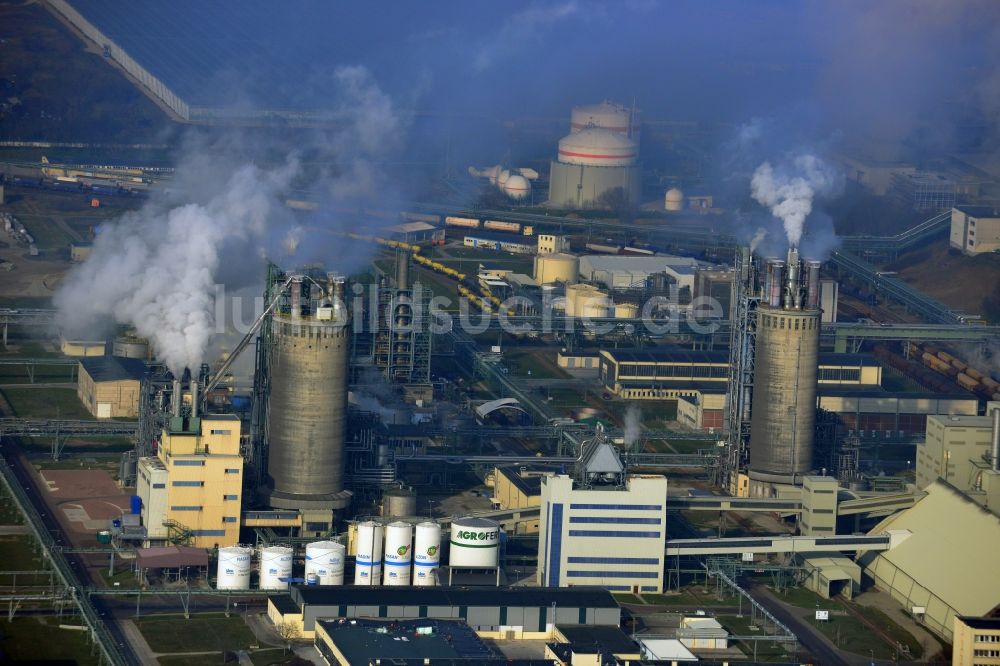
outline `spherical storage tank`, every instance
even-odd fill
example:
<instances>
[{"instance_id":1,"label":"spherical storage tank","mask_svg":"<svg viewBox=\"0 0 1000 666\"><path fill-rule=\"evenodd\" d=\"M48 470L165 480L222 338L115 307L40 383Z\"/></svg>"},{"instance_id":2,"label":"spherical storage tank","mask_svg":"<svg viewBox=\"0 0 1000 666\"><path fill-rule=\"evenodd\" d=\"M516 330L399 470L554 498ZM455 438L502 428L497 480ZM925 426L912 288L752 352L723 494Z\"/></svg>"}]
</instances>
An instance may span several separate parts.
<instances>
[{"instance_id":1,"label":"spherical storage tank","mask_svg":"<svg viewBox=\"0 0 1000 666\"><path fill-rule=\"evenodd\" d=\"M684 198L683 192L677 188L670 188L665 195L665 211L679 211L683 210Z\"/></svg>"},{"instance_id":2,"label":"spherical storage tank","mask_svg":"<svg viewBox=\"0 0 1000 666\"><path fill-rule=\"evenodd\" d=\"M451 526L450 555L449 566L459 568L497 568L499 561L500 526L497 522L486 519L471 517L463 517L453 521Z\"/></svg>"},{"instance_id":3,"label":"spherical storage tank","mask_svg":"<svg viewBox=\"0 0 1000 666\"><path fill-rule=\"evenodd\" d=\"M231 589L242 590L249 589L251 568L253 557L253 549L240 546L233 546L219 549L218 554L217 583L217 589Z\"/></svg>"},{"instance_id":4,"label":"spherical storage tank","mask_svg":"<svg viewBox=\"0 0 1000 666\"><path fill-rule=\"evenodd\" d=\"M355 585L378 585L381 578L382 566L381 560L384 531L383 526L372 521L368 521L357 524L357 548L355 574Z\"/></svg>"},{"instance_id":5,"label":"spherical storage tank","mask_svg":"<svg viewBox=\"0 0 1000 666\"><path fill-rule=\"evenodd\" d=\"M292 574L292 567L293 549L285 546L271 546L261 549L260 568L260 589L267 590L286 589L289 584L288 580Z\"/></svg>"},{"instance_id":6,"label":"spherical storage tank","mask_svg":"<svg viewBox=\"0 0 1000 666\"><path fill-rule=\"evenodd\" d=\"M317 576L317 584L326 585L344 585L344 568L346 556L346 548L341 544L331 541L319 541L307 544L305 556L305 575L308 580L310 573Z\"/></svg>"},{"instance_id":7,"label":"spherical storage tank","mask_svg":"<svg viewBox=\"0 0 1000 666\"><path fill-rule=\"evenodd\" d=\"M553 253L542 255L536 255L534 262L534 277L536 282L540 284L549 284L557 282L572 284L577 281L579 269L579 257L564 253Z\"/></svg>"},{"instance_id":8,"label":"spherical storage tank","mask_svg":"<svg viewBox=\"0 0 1000 666\"><path fill-rule=\"evenodd\" d=\"M511 174L500 187L506 195L516 201L524 200L530 195L531 189L530 180L519 174Z\"/></svg>"},{"instance_id":9,"label":"spherical storage tank","mask_svg":"<svg viewBox=\"0 0 1000 666\"><path fill-rule=\"evenodd\" d=\"M589 128L568 135L560 140L558 150L558 161L565 164L608 167L629 166L636 164L637 148L635 142L623 135L612 131L598 128Z\"/></svg>"},{"instance_id":10,"label":"spherical storage tank","mask_svg":"<svg viewBox=\"0 0 1000 666\"><path fill-rule=\"evenodd\" d=\"M414 548L414 586L433 586L436 582L436 571L440 565L440 553L441 527L436 523L428 521L416 525Z\"/></svg>"},{"instance_id":11,"label":"spherical storage tank","mask_svg":"<svg viewBox=\"0 0 1000 666\"><path fill-rule=\"evenodd\" d=\"M409 585L411 580L412 548L412 542L413 528L411 524L399 521L388 525L385 532L385 546L383 584L389 586L396 586Z\"/></svg>"}]
</instances>

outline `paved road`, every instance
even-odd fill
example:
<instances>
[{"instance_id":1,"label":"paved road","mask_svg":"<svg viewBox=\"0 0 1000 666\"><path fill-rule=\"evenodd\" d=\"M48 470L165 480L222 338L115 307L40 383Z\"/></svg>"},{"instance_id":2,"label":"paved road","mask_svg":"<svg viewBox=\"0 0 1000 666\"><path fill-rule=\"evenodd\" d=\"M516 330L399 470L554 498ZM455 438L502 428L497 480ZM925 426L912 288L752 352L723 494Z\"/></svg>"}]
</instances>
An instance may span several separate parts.
<instances>
[{"instance_id":1,"label":"paved road","mask_svg":"<svg viewBox=\"0 0 1000 666\"><path fill-rule=\"evenodd\" d=\"M752 596L776 618L791 630L798 638L800 643L815 656L817 666L855 666L851 662L843 658L840 652L831 646L821 637L815 634L812 628L798 616L790 611L781 603L765 588L758 586L752 589Z\"/></svg>"}]
</instances>

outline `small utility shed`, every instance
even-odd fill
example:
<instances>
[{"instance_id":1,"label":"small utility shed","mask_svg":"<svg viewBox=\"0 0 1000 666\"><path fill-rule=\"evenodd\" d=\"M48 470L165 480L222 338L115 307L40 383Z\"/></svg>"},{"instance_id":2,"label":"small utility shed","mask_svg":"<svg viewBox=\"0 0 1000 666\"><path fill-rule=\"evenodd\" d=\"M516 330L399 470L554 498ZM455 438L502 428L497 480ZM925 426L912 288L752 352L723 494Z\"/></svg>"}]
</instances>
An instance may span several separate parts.
<instances>
[{"instance_id":1,"label":"small utility shed","mask_svg":"<svg viewBox=\"0 0 1000 666\"><path fill-rule=\"evenodd\" d=\"M139 359L125 358L110 356L82 358L79 363L78 384L78 397L91 414L98 418L137 418L138 412L141 380L146 371L145 363Z\"/></svg>"},{"instance_id":2,"label":"small utility shed","mask_svg":"<svg viewBox=\"0 0 1000 666\"><path fill-rule=\"evenodd\" d=\"M802 566L809 572L809 577L806 581L805 586L823 598L829 599L841 594L850 600L861 587L862 574L860 566L849 558L838 553L816 553L801 557Z\"/></svg>"},{"instance_id":3,"label":"small utility shed","mask_svg":"<svg viewBox=\"0 0 1000 666\"><path fill-rule=\"evenodd\" d=\"M997 555L1000 551L1000 516L974 502L952 485L939 479L926 488L926 495L909 508L883 520L871 531L872 535L890 533L892 546L885 553L865 552L859 560L867 576L871 577L878 588L887 592L909 612L922 613L926 626L951 643L955 616L986 616L1000 604L1000 578L997 574Z\"/></svg>"}]
</instances>

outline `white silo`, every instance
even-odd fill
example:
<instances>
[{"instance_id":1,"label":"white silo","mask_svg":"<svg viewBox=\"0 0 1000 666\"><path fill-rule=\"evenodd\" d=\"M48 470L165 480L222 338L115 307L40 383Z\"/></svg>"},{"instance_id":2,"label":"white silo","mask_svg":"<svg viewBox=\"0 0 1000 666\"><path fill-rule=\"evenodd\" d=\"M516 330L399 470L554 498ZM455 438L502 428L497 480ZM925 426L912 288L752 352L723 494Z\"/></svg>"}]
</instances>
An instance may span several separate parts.
<instances>
[{"instance_id":1,"label":"white silo","mask_svg":"<svg viewBox=\"0 0 1000 666\"><path fill-rule=\"evenodd\" d=\"M367 521L357 524L357 548L355 574L355 585L378 585L381 578L382 564L381 560L384 529L382 525L371 521Z\"/></svg>"},{"instance_id":2,"label":"white silo","mask_svg":"<svg viewBox=\"0 0 1000 666\"><path fill-rule=\"evenodd\" d=\"M320 541L307 544L305 558L305 575L307 579L312 574L317 576L317 584L324 585L343 585L346 554L346 548L342 544L331 541Z\"/></svg>"},{"instance_id":3,"label":"white silo","mask_svg":"<svg viewBox=\"0 0 1000 666\"><path fill-rule=\"evenodd\" d=\"M245 590L250 588L250 576L253 557L253 549L241 546L222 547L218 552L217 589L224 589Z\"/></svg>"},{"instance_id":4,"label":"white silo","mask_svg":"<svg viewBox=\"0 0 1000 666\"><path fill-rule=\"evenodd\" d=\"M437 570L440 566L441 534L441 527L436 523L428 521L416 525L414 547L414 586L432 586L436 584Z\"/></svg>"},{"instance_id":5,"label":"white silo","mask_svg":"<svg viewBox=\"0 0 1000 666\"><path fill-rule=\"evenodd\" d=\"M409 585L411 581L412 545L413 526L408 523L399 521L388 524L385 534L385 544L383 584L389 586L398 586Z\"/></svg>"},{"instance_id":6,"label":"white silo","mask_svg":"<svg viewBox=\"0 0 1000 666\"><path fill-rule=\"evenodd\" d=\"M670 188L665 195L665 210L668 211L675 212L683 210L684 204L684 194L679 188Z\"/></svg>"},{"instance_id":7,"label":"white silo","mask_svg":"<svg viewBox=\"0 0 1000 666\"><path fill-rule=\"evenodd\" d=\"M638 204L641 196L642 176L640 167L637 162L638 149L636 143L626 135L605 129L590 127L563 137L559 142L557 159L550 163L549 192L549 204L557 207L585 208L609 205L620 198L622 202L633 205Z\"/></svg>"},{"instance_id":8,"label":"white silo","mask_svg":"<svg viewBox=\"0 0 1000 666\"><path fill-rule=\"evenodd\" d=\"M489 569L497 568L499 563L500 528L498 523L487 519L472 517L463 517L453 521L451 526L450 553L449 566L454 568Z\"/></svg>"},{"instance_id":9,"label":"white silo","mask_svg":"<svg viewBox=\"0 0 1000 666\"><path fill-rule=\"evenodd\" d=\"M293 549L285 546L271 546L262 548L260 558L260 589L265 590L287 589L292 572Z\"/></svg>"},{"instance_id":10,"label":"white silo","mask_svg":"<svg viewBox=\"0 0 1000 666\"><path fill-rule=\"evenodd\" d=\"M571 110L571 132L578 132L591 127L597 127L620 133L630 137L637 143L639 142L639 124L638 114L634 109L606 100L598 104L578 106Z\"/></svg>"}]
</instances>

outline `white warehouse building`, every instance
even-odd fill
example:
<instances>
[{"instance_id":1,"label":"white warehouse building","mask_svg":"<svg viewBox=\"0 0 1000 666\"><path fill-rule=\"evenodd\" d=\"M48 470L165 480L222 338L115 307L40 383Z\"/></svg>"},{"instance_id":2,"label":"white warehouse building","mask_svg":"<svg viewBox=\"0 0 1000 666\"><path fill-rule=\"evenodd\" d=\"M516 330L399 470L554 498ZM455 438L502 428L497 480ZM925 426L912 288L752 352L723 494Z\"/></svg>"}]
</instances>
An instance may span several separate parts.
<instances>
[{"instance_id":1,"label":"white warehouse building","mask_svg":"<svg viewBox=\"0 0 1000 666\"><path fill-rule=\"evenodd\" d=\"M665 272L677 282L678 288L694 289L695 269L702 265L709 265L692 258L675 256L630 256L608 255L584 255L579 258L579 275L583 280L602 284L609 289L624 289L644 286L646 282L653 274Z\"/></svg>"},{"instance_id":2,"label":"white warehouse building","mask_svg":"<svg viewBox=\"0 0 1000 666\"><path fill-rule=\"evenodd\" d=\"M666 513L667 481L665 477L652 475L627 475L614 447L597 439L587 445L572 477L564 474L542 478L537 584L548 587L597 586L614 591L660 593L664 588L664 555L666 539Z\"/></svg>"}]
</instances>

